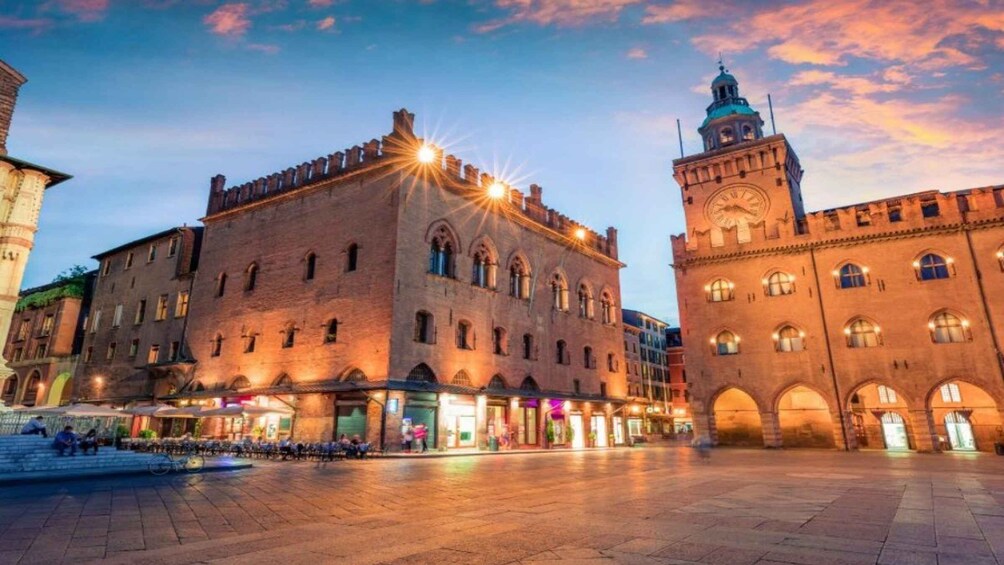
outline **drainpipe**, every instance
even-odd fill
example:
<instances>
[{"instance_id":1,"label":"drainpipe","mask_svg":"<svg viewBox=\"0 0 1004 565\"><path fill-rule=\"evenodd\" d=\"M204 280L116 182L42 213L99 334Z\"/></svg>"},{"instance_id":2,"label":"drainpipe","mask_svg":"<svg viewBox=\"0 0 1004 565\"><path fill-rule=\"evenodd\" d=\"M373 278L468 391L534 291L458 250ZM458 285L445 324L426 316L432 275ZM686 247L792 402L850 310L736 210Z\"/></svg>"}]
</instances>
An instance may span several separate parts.
<instances>
[{"instance_id":1,"label":"drainpipe","mask_svg":"<svg viewBox=\"0 0 1004 565\"><path fill-rule=\"evenodd\" d=\"M831 378L837 405L840 427L844 444L845 452L850 450L848 433L844 416L844 409L838 383L832 351L827 321L822 296L822 292L814 250L814 248L810 248L810 255L813 273L817 289L817 299L820 312Z\"/></svg>"}]
</instances>

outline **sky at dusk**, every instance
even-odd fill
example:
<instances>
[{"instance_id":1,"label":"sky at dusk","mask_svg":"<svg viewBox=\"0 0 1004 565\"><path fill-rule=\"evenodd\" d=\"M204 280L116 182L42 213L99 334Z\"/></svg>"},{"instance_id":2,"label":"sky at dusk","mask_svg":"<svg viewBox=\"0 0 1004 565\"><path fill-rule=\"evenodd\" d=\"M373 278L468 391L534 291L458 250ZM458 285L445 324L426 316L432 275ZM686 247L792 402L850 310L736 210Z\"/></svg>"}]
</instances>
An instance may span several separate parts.
<instances>
[{"instance_id":1,"label":"sky at dusk","mask_svg":"<svg viewBox=\"0 0 1004 565\"><path fill-rule=\"evenodd\" d=\"M679 189L671 176L672 159L679 157L675 119L681 119L686 154L701 150L696 130L704 116L719 50L749 101L769 123L766 95L772 93L778 130L787 136L807 170L802 187L808 211L928 189L952 190L1004 183L1004 3L998 0L946 2L881 1L703 2L696 0L244 0L0 0L0 57L26 75L8 144L10 155L70 173L74 178L48 192L24 286L43 284L74 263L95 266L91 255L170 226L197 222L205 210L210 176L222 172L235 185L390 132L392 110L405 107L416 114L416 128L445 144L464 161L505 174L520 189L534 182L544 187L544 203L602 233L607 225L619 227L623 304L675 323L678 319L668 236L685 231Z\"/></svg>"}]
</instances>

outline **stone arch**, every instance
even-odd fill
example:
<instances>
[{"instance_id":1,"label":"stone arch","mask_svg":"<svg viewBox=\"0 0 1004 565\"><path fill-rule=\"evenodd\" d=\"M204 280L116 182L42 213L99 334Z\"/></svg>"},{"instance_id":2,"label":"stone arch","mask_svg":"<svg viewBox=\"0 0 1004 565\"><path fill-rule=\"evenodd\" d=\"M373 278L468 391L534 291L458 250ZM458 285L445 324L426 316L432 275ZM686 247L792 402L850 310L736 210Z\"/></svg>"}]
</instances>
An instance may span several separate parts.
<instances>
[{"instance_id":1,"label":"stone arch","mask_svg":"<svg viewBox=\"0 0 1004 565\"><path fill-rule=\"evenodd\" d=\"M47 398L46 405L58 406L70 400L72 374L65 372L60 374L55 378L50 386Z\"/></svg>"},{"instance_id":2,"label":"stone arch","mask_svg":"<svg viewBox=\"0 0 1004 565\"><path fill-rule=\"evenodd\" d=\"M251 387L251 382L246 376L242 375L236 375L231 381L228 387L228 389L235 391L246 389Z\"/></svg>"},{"instance_id":3,"label":"stone arch","mask_svg":"<svg viewBox=\"0 0 1004 565\"><path fill-rule=\"evenodd\" d=\"M493 390L498 390L507 389L508 385L505 379L502 375L497 373L498 374L493 375L488 384L486 389Z\"/></svg>"},{"instance_id":4,"label":"stone arch","mask_svg":"<svg viewBox=\"0 0 1004 565\"><path fill-rule=\"evenodd\" d=\"M838 417L830 400L818 389L812 385L802 382L793 382L781 389L772 402L773 411L777 419L777 426L781 444L786 447L807 447L832 448L843 444ZM841 436L838 442L837 435Z\"/></svg>"},{"instance_id":5,"label":"stone arch","mask_svg":"<svg viewBox=\"0 0 1004 565\"><path fill-rule=\"evenodd\" d=\"M272 385L276 387L292 387L294 383L292 379L287 372L282 372L275 380Z\"/></svg>"},{"instance_id":6,"label":"stone arch","mask_svg":"<svg viewBox=\"0 0 1004 565\"><path fill-rule=\"evenodd\" d=\"M356 367L347 367L341 374L338 380L345 382L364 382L369 379L363 371Z\"/></svg>"},{"instance_id":7,"label":"stone arch","mask_svg":"<svg viewBox=\"0 0 1004 565\"><path fill-rule=\"evenodd\" d=\"M433 370L426 363L420 363L409 371L406 381L419 382L436 383L437 379Z\"/></svg>"},{"instance_id":8,"label":"stone arch","mask_svg":"<svg viewBox=\"0 0 1004 565\"><path fill-rule=\"evenodd\" d=\"M471 379L469 375L465 370L461 369L455 374L451 380L451 384L461 386L471 387L473 384Z\"/></svg>"},{"instance_id":9,"label":"stone arch","mask_svg":"<svg viewBox=\"0 0 1004 565\"><path fill-rule=\"evenodd\" d=\"M448 236L456 248L453 252L457 255L461 255L463 246L458 232L447 219L439 219L432 222L427 229L425 236L425 242L430 245L439 234L444 233Z\"/></svg>"},{"instance_id":10,"label":"stone arch","mask_svg":"<svg viewBox=\"0 0 1004 565\"><path fill-rule=\"evenodd\" d=\"M40 404L38 396L39 390L42 386L42 376L39 370L33 370L29 375L26 380L20 395L20 404L27 406L35 406Z\"/></svg>"},{"instance_id":11,"label":"stone arch","mask_svg":"<svg viewBox=\"0 0 1004 565\"><path fill-rule=\"evenodd\" d=\"M853 445L858 448L873 449L918 449L922 442L918 441L918 433L928 433L925 418L916 422L913 416L916 407L910 397L901 393L899 387L879 379L867 379L855 385L845 397L843 405L849 414L848 433L853 435ZM887 414L896 414L903 420L906 446L901 446L895 437L896 431L888 428L883 418Z\"/></svg>"},{"instance_id":12,"label":"stone arch","mask_svg":"<svg viewBox=\"0 0 1004 565\"><path fill-rule=\"evenodd\" d=\"M983 385L966 378L946 378L934 385L925 398L925 405L941 449L994 451L994 445L1004 434L1004 427L1000 410L1002 404L998 391L991 392ZM969 425L949 426L947 421L949 415ZM971 435L970 439L960 442L971 446L959 445L959 433Z\"/></svg>"},{"instance_id":13,"label":"stone arch","mask_svg":"<svg viewBox=\"0 0 1004 565\"><path fill-rule=\"evenodd\" d=\"M762 404L755 396L742 387L729 384L722 387L711 396L708 403L711 438L716 445L731 446L761 447L764 445L763 426L761 418Z\"/></svg>"}]
</instances>

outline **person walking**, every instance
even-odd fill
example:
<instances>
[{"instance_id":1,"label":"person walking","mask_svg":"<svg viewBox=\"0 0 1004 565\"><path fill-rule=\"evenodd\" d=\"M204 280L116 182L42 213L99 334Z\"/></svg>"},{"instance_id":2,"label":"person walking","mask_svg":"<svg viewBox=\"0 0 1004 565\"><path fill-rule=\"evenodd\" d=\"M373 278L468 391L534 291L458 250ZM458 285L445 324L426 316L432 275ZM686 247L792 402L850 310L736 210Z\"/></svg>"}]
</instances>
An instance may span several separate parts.
<instances>
[{"instance_id":1,"label":"person walking","mask_svg":"<svg viewBox=\"0 0 1004 565\"><path fill-rule=\"evenodd\" d=\"M29 420L21 430L21 435L41 435L46 439L48 436L46 427L43 416L37 416L36 418Z\"/></svg>"},{"instance_id":2,"label":"person walking","mask_svg":"<svg viewBox=\"0 0 1004 565\"><path fill-rule=\"evenodd\" d=\"M428 429L424 423L419 423L415 428L414 436L416 443L416 448L419 452L424 453L427 451L427 445Z\"/></svg>"},{"instance_id":3,"label":"person walking","mask_svg":"<svg viewBox=\"0 0 1004 565\"><path fill-rule=\"evenodd\" d=\"M406 426L404 430L402 438L403 444L403 449L405 453L411 453L414 441L415 441L415 433L414 429L410 426Z\"/></svg>"}]
</instances>

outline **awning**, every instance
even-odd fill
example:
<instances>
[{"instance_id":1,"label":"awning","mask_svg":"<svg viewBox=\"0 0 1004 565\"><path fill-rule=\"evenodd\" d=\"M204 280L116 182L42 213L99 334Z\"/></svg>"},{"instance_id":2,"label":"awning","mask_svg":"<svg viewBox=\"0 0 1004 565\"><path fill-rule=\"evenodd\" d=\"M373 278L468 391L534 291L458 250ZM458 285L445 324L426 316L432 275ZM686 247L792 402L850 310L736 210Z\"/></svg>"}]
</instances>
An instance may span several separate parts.
<instances>
[{"instance_id":1,"label":"awning","mask_svg":"<svg viewBox=\"0 0 1004 565\"><path fill-rule=\"evenodd\" d=\"M232 405L226 407L208 410L199 414L200 417L230 417L251 418L270 415L290 415L294 414L294 410L287 407L267 407L248 405Z\"/></svg>"}]
</instances>

